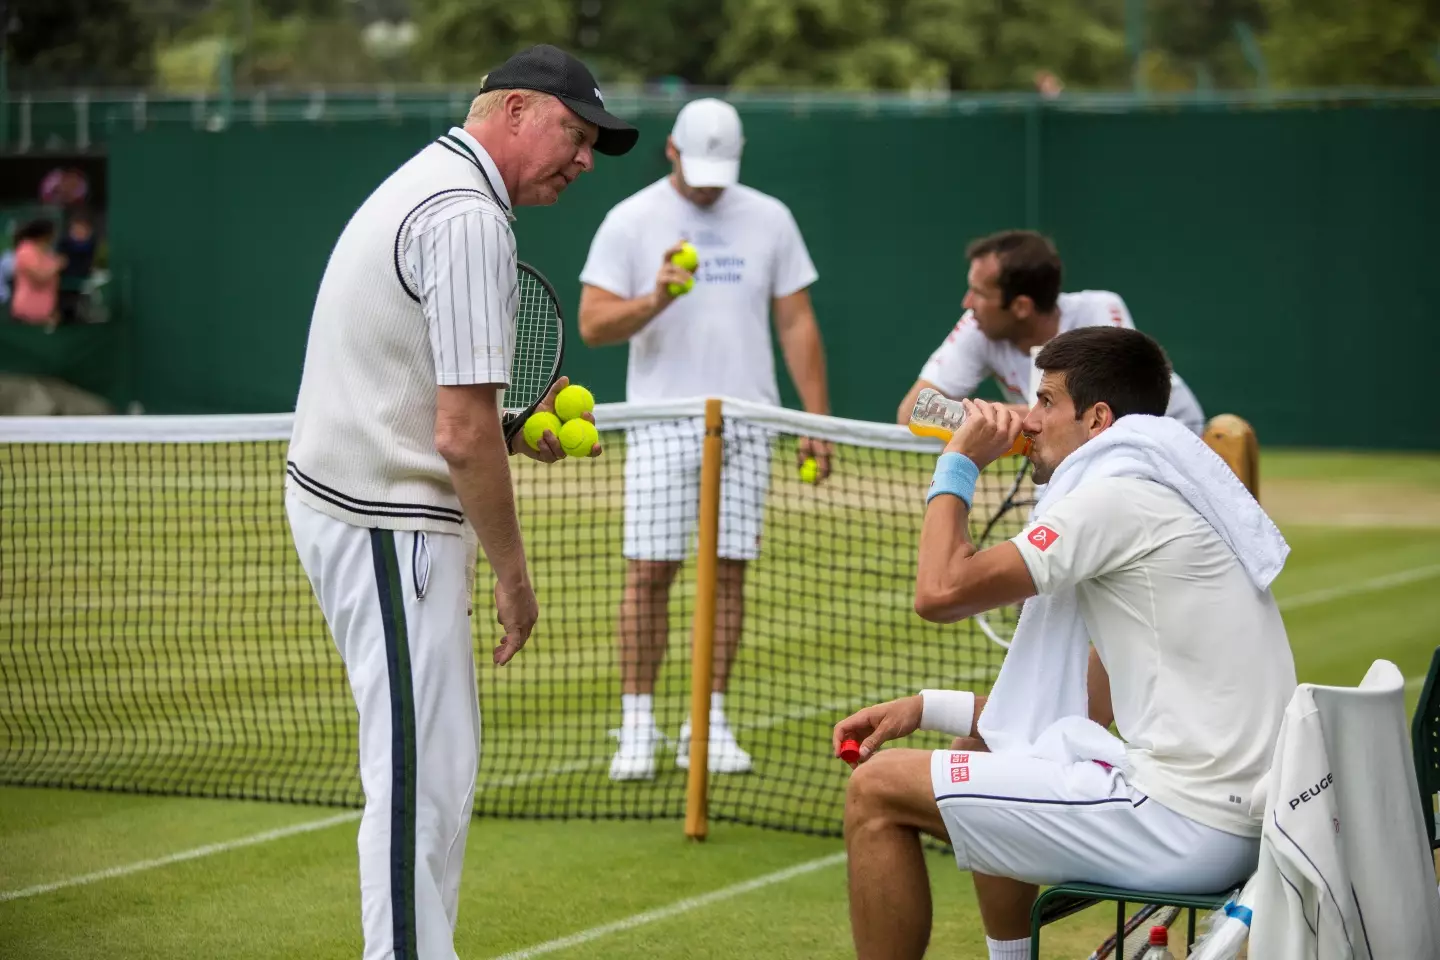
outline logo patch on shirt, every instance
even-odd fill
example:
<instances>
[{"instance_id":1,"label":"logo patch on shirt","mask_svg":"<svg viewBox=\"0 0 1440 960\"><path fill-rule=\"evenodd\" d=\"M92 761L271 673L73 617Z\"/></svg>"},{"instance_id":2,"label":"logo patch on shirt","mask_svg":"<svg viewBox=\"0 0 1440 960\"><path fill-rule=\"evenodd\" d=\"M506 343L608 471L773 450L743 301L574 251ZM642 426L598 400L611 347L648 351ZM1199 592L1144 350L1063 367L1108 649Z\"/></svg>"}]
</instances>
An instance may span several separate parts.
<instances>
[{"instance_id":1,"label":"logo patch on shirt","mask_svg":"<svg viewBox=\"0 0 1440 960\"><path fill-rule=\"evenodd\" d=\"M968 766L957 766L952 769L951 774L952 783L967 782L969 778Z\"/></svg>"},{"instance_id":2,"label":"logo patch on shirt","mask_svg":"<svg viewBox=\"0 0 1440 960\"><path fill-rule=\"evenodd\" d=\"M1051 528L1042 524L1035 527L1026 537L1029 542L1043 552L1058 539L1059 534Z\"/></svg>"},{"instance_id":3,"label":"logo patch on shirt","mask_svg":"<svg viewBox=\"0 0 1440 960\"><path fill-rule=\"evenodd\" d=\"M950 757L950 764L963 764L969 762L969 758L967 753L952 753Z\"/></svg>"}]
</instances>

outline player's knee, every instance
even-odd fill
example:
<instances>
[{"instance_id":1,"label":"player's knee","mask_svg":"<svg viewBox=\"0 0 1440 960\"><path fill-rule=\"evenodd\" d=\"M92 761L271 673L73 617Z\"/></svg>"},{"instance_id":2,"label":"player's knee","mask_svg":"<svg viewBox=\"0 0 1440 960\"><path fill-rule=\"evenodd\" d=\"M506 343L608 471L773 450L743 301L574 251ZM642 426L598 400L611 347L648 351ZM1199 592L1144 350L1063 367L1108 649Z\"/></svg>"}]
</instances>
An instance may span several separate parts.
<instances>
[{"instance_id":1,"label":"player's knee","mask_svg":"<svg viewBox=\"0 0 1440 960\"><path fill-rule=\"evenodd\" d=\"M627 580L632 589L651 592L660 592L667 591L678 573L680 563L671 561L632 560L628 565Z\"/></svg>"},{"instance_id":2,"label":"player's knee","mask_svg":"<svg viewBox=\"0 0 1440 960\"><path fill-rule=\"evenodd\" d=\"M847 833L853 828L886 821L892 819L887 815L894 812L895 787L894 778L897 771L890 754L882 752L854 769L847 785L845 815Z\"/></svg>"}]
</instances>

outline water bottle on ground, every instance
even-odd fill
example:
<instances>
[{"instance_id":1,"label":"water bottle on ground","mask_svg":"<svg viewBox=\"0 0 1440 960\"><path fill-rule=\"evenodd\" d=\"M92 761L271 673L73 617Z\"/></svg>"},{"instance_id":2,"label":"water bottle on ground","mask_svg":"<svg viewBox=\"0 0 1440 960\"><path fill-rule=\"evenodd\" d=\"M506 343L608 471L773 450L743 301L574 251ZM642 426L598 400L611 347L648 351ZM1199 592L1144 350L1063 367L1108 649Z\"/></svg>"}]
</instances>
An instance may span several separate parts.
<instances>
[{"instance_id":1,"label":"water bottle on ground","mask_svg":"<svg viewBox=\"0 0 1440 960\"><path fill-rule=\"evenodd\" d=\"M1141 960L1175 960L1174 956L1168 949L1168 929L1163 926L1153 926L1150 932L1148 949L1141 956Z\"/></svg>"}]
</instances>

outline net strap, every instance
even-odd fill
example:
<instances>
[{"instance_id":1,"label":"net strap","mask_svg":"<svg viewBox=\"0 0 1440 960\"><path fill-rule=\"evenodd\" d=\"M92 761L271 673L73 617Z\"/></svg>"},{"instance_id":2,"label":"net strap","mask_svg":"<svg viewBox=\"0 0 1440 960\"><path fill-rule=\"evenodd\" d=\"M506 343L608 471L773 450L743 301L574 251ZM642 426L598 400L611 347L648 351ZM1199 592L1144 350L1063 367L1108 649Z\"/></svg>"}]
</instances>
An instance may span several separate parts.
<instances>
[{"instance_id":1,"label":"net strap","mask_svg":"<svg viewBox=\"0 0 1440 960\"><path fill-rule=\"evenodd\" d=\"M293 413L204 416L170 415L0 418L0 443L162 443L262 441L289 440L293 424ZM917 437L900 425L817 415L749 401L721 397L722 414L726 420L739 420L777 432L887 450L938 453L944 445L932 438ZM704 418L708 397L697 398L651 403L609 403L596 405L593 415L600 430L616 430L685 418Z\"/></svg>"}]
</instances>

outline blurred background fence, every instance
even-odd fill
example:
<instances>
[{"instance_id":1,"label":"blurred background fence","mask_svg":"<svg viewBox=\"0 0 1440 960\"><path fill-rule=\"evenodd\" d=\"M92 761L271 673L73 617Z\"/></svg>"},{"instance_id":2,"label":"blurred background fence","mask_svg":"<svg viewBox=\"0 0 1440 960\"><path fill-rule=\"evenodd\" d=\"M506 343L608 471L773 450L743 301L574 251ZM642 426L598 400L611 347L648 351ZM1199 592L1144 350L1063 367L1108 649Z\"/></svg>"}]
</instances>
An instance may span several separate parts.
<instances>
[{"instance_id":1,"label":"blurred background fence","mask_svg":"<svg viewBox=\"0 0 1440 960\"><path fill-rule=\"evenodd\" d=\"M1032 226L1054 236L1066 260L1066 289L1097 287L1121 292L1140 326L1160 338L1210 411L1243 410L1269 443L1325 445L1337 436L1386 447L1440 447L1440 419L1400 415L1418 406L1438 340L1433 313L1440 294L1435 233L1440 207L1434 174L1440 146L1440 94L1136 98L1117 95L1048 100L1035 96L913 98L905 95L736 97L746 124L745 182L785 199L798 218L822 277L813 291L827 342L838 415L883 420L960 313L967 240L1001 227ZM249 412L289 410L293 404L313 296L332 242L354 208L388 171L463 115L467 97L456 93L425 98L238 101L183 109L175 101L89 104L90 143L106 147L111 258L124 308L114 324L83 331L64 349L32 330L10 330L15 356L36 351L121 407L137 400L149 412ZM624 160L604 159L553 208L521 210L515 226L522 255L555 280L573 327L579 272L594 230L610 205L667 171L661 151L678 99L639 96L613 104L642 127L642 147ZM576 347L566 357L572 373L608 400L621 398L625 351ZM1384 398L1385 417L1344 397Z\"/></svg>"}]
</instances>

